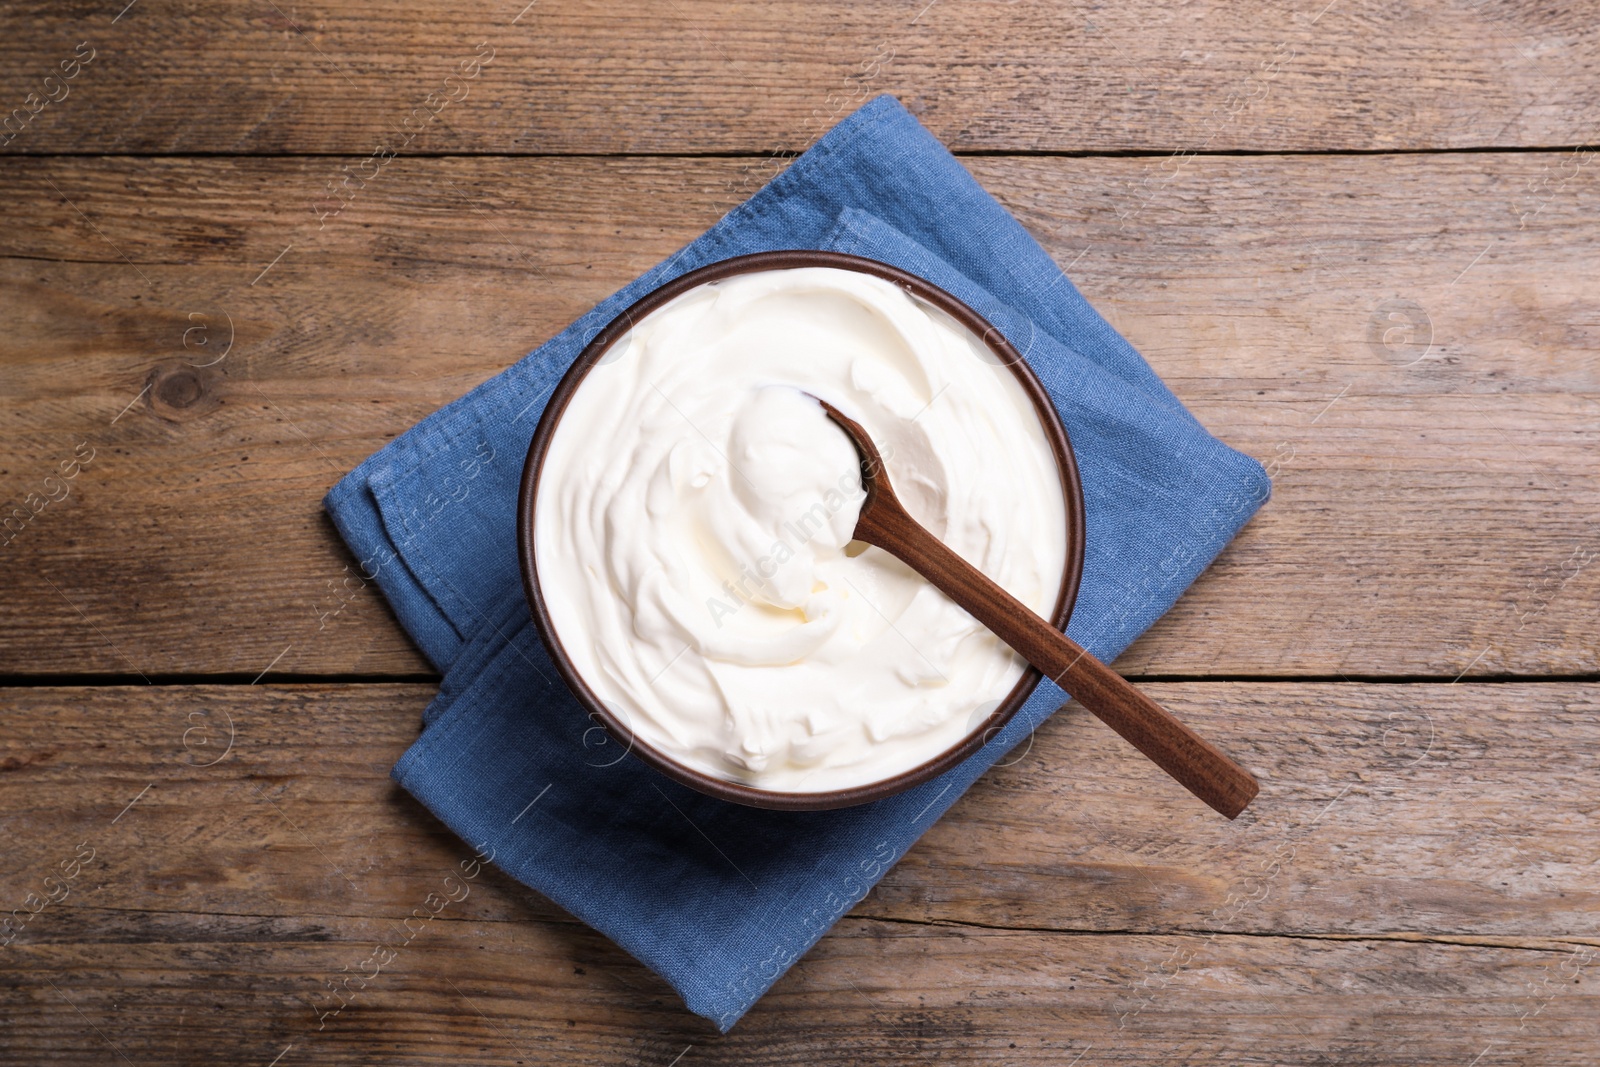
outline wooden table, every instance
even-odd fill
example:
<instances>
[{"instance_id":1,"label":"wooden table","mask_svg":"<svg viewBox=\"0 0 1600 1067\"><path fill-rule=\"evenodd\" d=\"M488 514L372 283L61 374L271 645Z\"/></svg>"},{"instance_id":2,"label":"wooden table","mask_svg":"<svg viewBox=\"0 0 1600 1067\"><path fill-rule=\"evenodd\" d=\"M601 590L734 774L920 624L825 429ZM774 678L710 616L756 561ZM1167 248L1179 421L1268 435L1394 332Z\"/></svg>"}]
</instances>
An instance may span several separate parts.
<instances>
[{"instance_id":1,"label":"wooden table","mask_svg":"<svg viewBox=\"0 0 1600 1067\"><path fill-rule=\"evenodd\" d=\"M16 909L0 958L0 1060L6 1063L783 1064L1593 1064L1600 1059L1600 355L1600 192L1593 163L1600 83L1597 7L1470 0L1052 4L979 0L634 6L548 0L445 4L23 0L0 11L0 98L12 112L0 175L0 472L9 516L3 552L0 906ZM725 1038L685 1011L665 984L595 933L494 871L418 933L348 1009L318 1028L323 991L426 900L465 847L387 779L437 681L336 537L319 504L325 489L388 439L512 361L712 223L846 112L879 91L897 94L1035 234L1213 432L1271 466L1276 495L1234 544L1117 666L1260 773L1264 791L1247 818L1227 826L1071 706L984 780ZM373 151L409 118L410 142L391 159Z\"/></svg>"}]
</instances>

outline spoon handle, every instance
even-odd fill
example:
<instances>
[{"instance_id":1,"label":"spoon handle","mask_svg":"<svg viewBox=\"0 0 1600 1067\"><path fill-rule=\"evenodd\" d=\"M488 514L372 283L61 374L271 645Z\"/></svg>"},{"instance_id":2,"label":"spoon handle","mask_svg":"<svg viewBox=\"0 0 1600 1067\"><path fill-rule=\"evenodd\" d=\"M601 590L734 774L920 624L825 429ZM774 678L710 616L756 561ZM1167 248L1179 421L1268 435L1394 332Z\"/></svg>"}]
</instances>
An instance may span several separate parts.
<instances>
[{"instance_id":1,"label":"spoon handle","mask_svg":"<svg viewBox=\"0 0 1600 1067\"><path fill-rule=\"evenodd\" d=\"M885 549L913 568L1183 786L1230 820L1238 816L1258 793L1259 786L1251 774L951 550L898 507L864 510L855 536Z\"/></svg>"}]
</instances>

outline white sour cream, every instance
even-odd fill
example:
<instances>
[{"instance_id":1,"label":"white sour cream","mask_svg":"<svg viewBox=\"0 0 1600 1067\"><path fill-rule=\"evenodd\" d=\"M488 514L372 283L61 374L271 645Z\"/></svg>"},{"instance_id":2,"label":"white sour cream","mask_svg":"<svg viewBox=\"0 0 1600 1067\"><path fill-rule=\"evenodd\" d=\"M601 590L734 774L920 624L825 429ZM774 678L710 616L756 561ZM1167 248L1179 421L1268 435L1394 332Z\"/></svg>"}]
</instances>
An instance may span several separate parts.
<instances>
[{"instance_id":1,"label":"white sour cream","mask_svg":"<svg viewBox=\"0 0 1600 1067\"><path fill-rule=\"evenodd\" d=\"M712 776L774 791L823 792L873 783L912 769L958 742L1006 696L1026 668L1019 657L944 595L884 551L850 541L862 498L856 455L847 438L803 392L825 399L862 424L883 452L892 484L905 507L928 529L1041 615L1053 611L1065 564L1066 518L1055 456L1027 393L979 340L949 317L877 277L831 267L749 273L698 287L643 318L582 381L559 422L544 461L536 501L535 551L539 580L556 633L579 675L644 744Z\"/></svg>"}]
</instances>

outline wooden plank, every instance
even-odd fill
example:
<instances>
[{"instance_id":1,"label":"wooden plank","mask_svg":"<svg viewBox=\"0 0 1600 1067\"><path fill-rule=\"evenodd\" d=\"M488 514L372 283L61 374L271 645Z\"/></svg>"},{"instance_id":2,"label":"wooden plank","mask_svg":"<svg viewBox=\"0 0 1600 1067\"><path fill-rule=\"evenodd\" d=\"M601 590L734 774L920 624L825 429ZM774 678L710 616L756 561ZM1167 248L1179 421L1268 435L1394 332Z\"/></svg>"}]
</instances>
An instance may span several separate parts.
<instances>
[{"instance_id":1,"label":"wooden plank","mask_svg":"<svg viewBox=\"0 0 1600 1067\"><path fill-rule=\"evenodd\" d=\"M856 914L900 922L952 922L1070 931L1159 933L1183 930L1364 936L1592 937L1599 897L1591 810L1600 775L1590 754L1600 742L1600 687L1565 683L1395 685L1272 683L1153 683L1150 693L1261 776L1262 796L1237 824L1218 819L1077 707L1058 715L973 790L861 904ZM292 920L303 914L394 915L460 857L461 843L387 779L388 769L413 739L432 687L424 685L264 686L121 687L9 689L0 737L0 814L9 860L0 891L20 899L84 840L96 851L94 884L71 902L143 912L193 911ZM458 914L483 921L560 918L558 911L506 880L494 878ZM62 919L24 931L34 941Z\"/></svg>"},{"instance_id":2,"label":"wooden plank","mask_svg":"<svg viewBox=\"0 0 1600 1067\"><path fill-rule=\"evenodd\" d=\"M407 673L427 670L374 593L347 579L353 567L319 508L324 489L389 438L507 364L710 224L750 176L751 160L551 159L402 159L321 230L311 206L333 163L327 159L13 160L11 222L0 236L0 282L16 315L1 342L0 390L7 398L0 476L12 501L38 500L81 445L95 456L4 548L6 593L29 625L0 632L3 671L166 675L190 672ZM1276 495L1241 538L1119 665L1136 675L1466 676L1600 671L1597 514L1597 202L1591 176L1568 154L1193 159L1169 172L1141 159L971 159L973 170L1020 216L1213 431L1272 467Z\"/></svg>"},{"instance_id":3,"label":"wooden plank","mask_svg":"<svg viewBox=\"0 0 1600 1067\"><path fill-rule=\"evenodd\" d=\"M8 5L0 25L0 98L26 122L5 150L25 152L313 152L365 157L381 137L410 152L530 153L661 153L799 150L855 105L883 91L899 95L938 134L959 149L1016 151L1421 149L1585 144L1595 141L1592 102L1600 91L1600 49L1584 9L1493 0L1374 1L1303 6L1213 1L1178 6L977 2L720 4L679 0L665 9L624 9L599 1L530 4L509 0L452 8L446 19L428 5L330 0L315 5L137 4L33 1ZM413 134L394 133L414 108L438 109L413 121Z\"/></svg>"},{"instance_id":4,"label":"wooden plank","mask_svg":"<svg viewBox=\"0 0 1600 1067\"><path fill-rule=\"evenodd\" d=\"M89 1056L170 1062L435 1062L583 1062L682 1062L800 1063L824 1048L840 1062L1068 1063L1231 1062L1390 1064L1587 1063L1600 1033L1593 981L1596 954L1593 806L1600 686L1557 683L1418 685L1185 683L1151 686L1156 697L1212 736L1227 736L1265 781L1259 804L1236 825L1208 815L1078 711L1054 717L1010 766L995 770L725 1039L686 1013L665 985L606 941L492 871L410 939L395 930L467 850L387 781L382 772L412 736L428 685L111 687L7 689L0 729L0 819L8 844L0 900L22 901L86 845L95 850L63 898L36 913L0 954L0 1041L17 1062L80 1062ZM335 1016L325 986L390 941L397 958Z\"/></svg>"},{"instance_id":5,"label":"wooden plank","mask_svg":"<svg viewBox=\"0 0 1600 1067\"><path fill-rule=\"evenodd\" d=\"M1274 474L1274 500L1175 610L1118 663L1129 673L1437 674L1594 673L1600 668L1600 622L1573 598L1600 606L1599 481L1592 461L1600 402L1600 298L1591 243L1561 219L1597 207L1594 187L1567 156L1474 162L1459 158L1189 162L1177 170L1144 163L1114 176L1060 170L1040 161L976 161L974 169L1071 270L1086 293L1218 436L1262 460Z\"/></svg>"},{"instance_id":6,"label":"wooden plank","mask_svg":"<svg viewBox=\"0 0 1600 1067\"><path fill-rule=\"evenodd\" d=\"M1525 948L1261 937L1087 935L914 926L846 919L725 1037L680 1007L669 989L592 932L573 926L437 921L334 1016L323 1017L324 982L341 979L395 934L396 922L366 923L336 916L307 916L299 936L242 931L219 944L212 925L195 916L193 940L143 941L138 917L121 917L130 935L117 942L61 942L14 951L0 977L6 1048L22 1063L126 1062L356 1063L459 1064L466 1049L473 1064L695 1064L790 1065L809 1062L1055 1064L1236 1063L1386 1065L1538 1064L1542 1067L1589 1067L1600 1030L1593 976L1600 950L1578 947Z\"/></svg>"}]
</instances>

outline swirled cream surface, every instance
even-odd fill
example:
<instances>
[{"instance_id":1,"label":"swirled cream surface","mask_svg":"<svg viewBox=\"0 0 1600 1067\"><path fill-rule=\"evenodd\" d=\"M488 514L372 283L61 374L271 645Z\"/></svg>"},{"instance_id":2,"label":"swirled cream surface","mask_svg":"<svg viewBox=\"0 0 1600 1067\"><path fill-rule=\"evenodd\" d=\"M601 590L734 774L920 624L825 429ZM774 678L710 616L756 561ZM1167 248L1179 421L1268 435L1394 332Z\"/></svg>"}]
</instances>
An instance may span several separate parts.
<instances>
[{"instance_id":1,"label":"swirled cream surface","mask_svg":"<svg viewBox=\"0 0 1600 1067\"><path fill-rule=\"evenodd\" d=\"M1033 609L1048 616L1058 596L1065 560L1066 519L1055 456L1028 395L981 341L951 318L877 277L831 267L748 273L693 289L641 319L586 376L559 420L538 479L534 540L539 582L557 635L575 669L640 742L711 776L780 792L822 792L874 783L914 768L961 740L1015 685L1026 666L1006 645L897 559L850 539L863 497L856 454L844 434L805 393L825 399L862 424L878 445L897 496L919 522Z\"/></svg>"}]
</instances>

